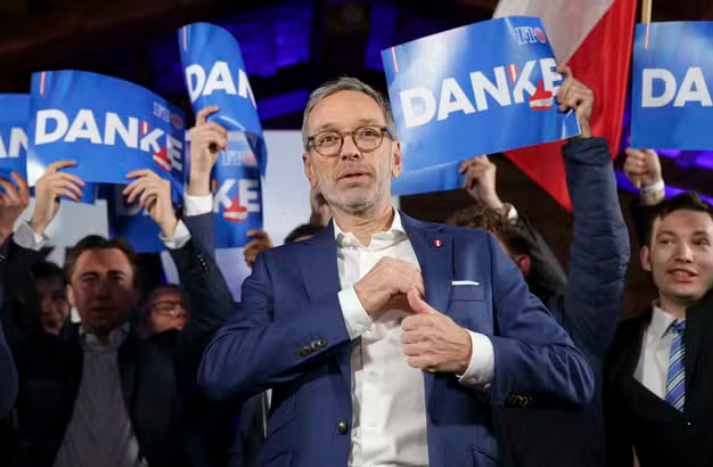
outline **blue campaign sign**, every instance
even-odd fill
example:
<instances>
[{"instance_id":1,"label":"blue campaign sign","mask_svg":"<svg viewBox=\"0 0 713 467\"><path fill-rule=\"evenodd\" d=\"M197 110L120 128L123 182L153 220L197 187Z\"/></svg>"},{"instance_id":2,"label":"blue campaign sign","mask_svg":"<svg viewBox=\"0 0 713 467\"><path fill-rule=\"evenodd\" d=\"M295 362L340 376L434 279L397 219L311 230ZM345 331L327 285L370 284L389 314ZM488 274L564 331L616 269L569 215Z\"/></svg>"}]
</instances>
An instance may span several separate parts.
<instances>
[{"instance_id":1,"label":"blue campaign sign","mask_svg":"<svg viewBox=\"0 0 713 467\"><path fill-rule=\"evenodd\" d=\"M258 158L258 162L263 175L266 167L266 152L261 125L254 96L250 86L239 44L229 31L208 23L196 23L182 27L178 32L178 38L185 79L192 106L195 113L208 106L217 106L221 109L208 119L223 125L229 131L245 131L248 140Z\"/></svg>"},{"instance_id":2,"label":"blue campaign sign","mask_svg":"<svg viewBox=\"0 0 713 467\"><path fill-rule=\"evenodd\" d=\"M229 132L229 139L228 150L220 154L213 173L213 208L216 234L215 243L216 248L227 248L242 247L250 240L246 235L249 230L262 229L262 201L260 172L255 154L252 150L245 134L241 132Z\"/></svg>"},{"instance_id":3,"label":"blue campaign sign","mask_svg":"<svg viewBox=\"0 0 713 467\"><path fill-rule=\"evenodd\" d=\"M0 176L9 179L12 172L16 172L26 178L27 152L27 126L29 122L30 110L30 96L25 94L0 94Z\"/></svg>"},{"instance_id":4,"label":"blue campaign sign","mask_svg":"<svg viewBox=\"0 0 713 467\"><path fill-rule=\"evenodd\" d=\"M511 17L487 21L443 32L384 50L382 55L398 136L402 143L405 172L462 160L477 154L490 154L572 137L580 133L575 111L560 112L554 98L564 77L556 72L557 64L539 18Z\"/></svg>"},{"instance_id":5,"label":"blue campaign sign","mask_svg":"<svg viewBox=\"0 0 713 467\"><path fill-rule=\"evenodd\" d=\"M140 209L136 203L129 205L121 192L126 186L118 185L103 185L100 196L106 198L109 234L110 238L125 238L138 253L146 253L159 252L165 250L165 246L160 237L161 230L144 209Z\"/></svg>"},{"instance_id":6,"label":"blue campaign sign","mask_svg":"<svg viewBox=\"0 0 713 467\"><path fill-rule=\"evenodd\" d=\"M403 173L392 181L392 196L402 196L460 189L464 187L465 179L465 175L458 172L462 161L458 161L408 172Z\"/></svg>"},{"instance_id":7,"label":"blue campaign sign","mask_svg":"<svg viewBox=\"0 0 713 467\"><path fill-rule=\"evenodd\" d=\"M631 146L642 148L698 150L713 149L713 132L710 125L713 120L713 102L711 95L713 84L713 22L650 23L647 42L647 26L642 24L636 25L633 65Z\"/></svg>"},{"instance_id":8,"label":"blue campaign sign","mask_svg":"<svg viewBox=\"0 0 713 467\"><path fill-rule=\"evenodd\" d=\"M68 70L36 73L32 75L28 155L28 181L33 186L50 163L61 160L77 160L77 166L66 170L87 182L127 184L126 175L134 170L151 168L172 182L178 192L182 192L183 182L185 117L182 111L148 90L123 80L86 72Z\"/></svg>"}]
</instances>

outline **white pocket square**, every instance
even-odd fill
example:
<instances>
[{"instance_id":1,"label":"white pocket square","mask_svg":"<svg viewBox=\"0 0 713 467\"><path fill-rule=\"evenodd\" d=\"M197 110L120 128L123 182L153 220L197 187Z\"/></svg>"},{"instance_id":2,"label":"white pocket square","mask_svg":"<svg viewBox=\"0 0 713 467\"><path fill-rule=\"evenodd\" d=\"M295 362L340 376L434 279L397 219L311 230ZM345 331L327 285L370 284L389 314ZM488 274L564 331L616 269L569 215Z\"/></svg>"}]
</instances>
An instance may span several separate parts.
<instances>
[{"instance_id":1,"label":"white pocket square","mask_svg":"<svg viewBox=\"0 0 713 467\"><path fill-rule=\"evenodd\" d=\"M452 286L464 286L468 285L473 286L480 286L479 282L464 280L460 280L462 281L452 281Z\"/></svg>"}]
</instances>

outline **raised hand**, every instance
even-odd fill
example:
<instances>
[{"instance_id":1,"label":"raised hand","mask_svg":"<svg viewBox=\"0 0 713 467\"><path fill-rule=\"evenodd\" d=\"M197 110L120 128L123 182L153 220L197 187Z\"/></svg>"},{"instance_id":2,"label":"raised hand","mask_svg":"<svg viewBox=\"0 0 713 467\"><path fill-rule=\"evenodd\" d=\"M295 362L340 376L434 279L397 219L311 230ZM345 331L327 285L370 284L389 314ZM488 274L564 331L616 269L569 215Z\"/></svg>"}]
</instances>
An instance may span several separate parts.
<instances>
[{"instance_id":1,"label":"raised hand","mask_svg":"<svg viewBox=\"0 0 713 467\"><path fill-rule=\"evenodd\" d=\"M127 197L127 203L132 204L138 200L140 209L146 209L149 215L160 228L163 236L166 238L173 238L178 223L178 219L174 210L171 198L171 186L169 180L159 177L156 173L149 169L143 169L129 173L126 178L133 181L123 190L122 194Z\"/></svg>"},{"instance_id":2,"label":"raised hand","mask_svg":"<svg viewBox=\"0 0 713 467\"><path fill-rule=\"evenodd\" d=\"M565 76L564 82L557 93L557 101L560 107L561 112L570 109L575 109L580 125L581 131L580 138L588 138L592 136L591 132L590 123L594 101L594 94L588 87L575 79L570 68L561 64L556 70Z\"/></svg>"},{"instance_id":3,"label":"raised hand","mask_svg":"<svg viewBox=\"0 0 713 467\"><path fill-rule=\"evenodd\" d=\"M210 106L201 110L196 116L196 124L190 131L191 148L190 152L191 162L188 195L193 196L205 196L211 194L210 177L211 171L221 151L227 149L228 143L228 133L224 127L216 123L207 121L208 117L220 109L216 106Z\"/></svg>"},{"instance_id":4,"label":"raised hand","mask_svg":"<svg viewBox=\"0 0 713 467\"><path fill-rule=\"evenodd\" d=\"M11 177L15 184L5 178L0 177L0 185L3 189L5 193L0 193L0 242L9 236L13 231L16 221L29 204L30 194L29 188L25 179L17 173L12 172Z\"/></svg>"},{"instance_id":5,"label":"raised hand","mask_svg":"<svg viewBox=\"0 0 713 467\"><path fill-rule=\"evenodd\" d=\"M663 184L662 169L658 154L654 151L649 149L643 150L629 148L626 151L626 158L623 169L627 177L636 187L641 189L641 199L643 204L648 205L653 205L657 204L665 198L665 192Z\"/></svg>"},{"instance_id":6,"label":"raised hand","mask_svg":"<svg viewBox=\"0 0 713 467\"><path fill-rule=\"evenodd\" d=\"M82 195L82 189L85 184L80 178L72 174L61 172L61 169L76 166L76 161L59 161L49 165L44 173L37 182L35 186L35 202L34 211L29 224L33 231L39 235L43 235L47 227L55 218L60 206L60 197L64 196L78 203Z\"/></svg>"},{"instance_id":7,"label":"raised hand","mask_svg":"<svg viewBox=\"0 0 713 467\"><path fill-rule=\"evenodd\" d=\"M464 187L469 194L479 204L495 210L502 210L505 205L499 198L496 187L496 175L497 169L496 165L489 160L487 156L479 156L464 161L459 168L459 173L464 173L466 178Z\"/></svg>"}]
</instances>

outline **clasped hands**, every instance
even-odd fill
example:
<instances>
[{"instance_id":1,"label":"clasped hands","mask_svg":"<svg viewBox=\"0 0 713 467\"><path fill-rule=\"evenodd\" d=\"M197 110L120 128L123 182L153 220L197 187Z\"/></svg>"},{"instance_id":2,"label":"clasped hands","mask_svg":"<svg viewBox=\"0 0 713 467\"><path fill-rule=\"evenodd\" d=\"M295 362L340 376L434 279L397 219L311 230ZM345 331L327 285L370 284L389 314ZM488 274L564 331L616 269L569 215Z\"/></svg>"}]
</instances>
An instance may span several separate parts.
<instances>
[{"instance_id":1,"label":"clasped hands","mask_svg":"<svg viewBox=\"0 0 713 467\"><path fill-rule=\"evenodd\" d=\"M447 372L461 375L465 373L470 362L472 347L470 335L467 330L456 323L449 317L432 307L424 300L425 294L424 283L421 273L413 264L397 259L385 257L378 261L374 268L355 284L354 289L362 305L372 320L376 320L389 308L389 304L396 300L406 297L411 314L402 320L402 347L411 367L431 372Z\"/></svg>"}]
</instances>

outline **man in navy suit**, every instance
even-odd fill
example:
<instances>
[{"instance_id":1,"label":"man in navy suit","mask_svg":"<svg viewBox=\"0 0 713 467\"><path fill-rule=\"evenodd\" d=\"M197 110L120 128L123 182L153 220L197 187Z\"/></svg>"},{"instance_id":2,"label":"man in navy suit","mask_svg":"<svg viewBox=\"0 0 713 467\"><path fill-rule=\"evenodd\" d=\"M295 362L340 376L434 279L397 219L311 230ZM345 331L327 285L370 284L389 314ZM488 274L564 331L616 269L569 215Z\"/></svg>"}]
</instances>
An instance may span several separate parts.
<instances>
[{"instance_id":1,"label":"man in navy suit","mask_svg":"<svg viewBox=\"0 0 713 467\"><path fill-rule=\"evenodd\" d=\"M216 334L204 355L198 378L207 396L217 401L273 389L266 440L255 464L262 466L497 466L498 444L492 430L492 405L577 407L587 402L593 394L593 375L588 363L540 302L530 294L521 274L489 233L419 222L391 207L390 180L401 171L401 149L386 100L369 86L353 78L341 78L314 91L306 108L303 126L305 172L312 186L318 186L334 215L333 223L314 238L261 253L242 290L242 310Z\"/></svg>"}]
</instances>

